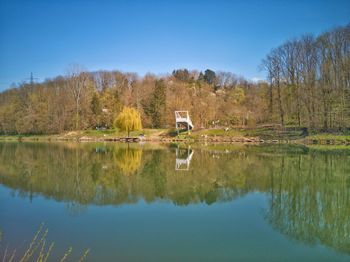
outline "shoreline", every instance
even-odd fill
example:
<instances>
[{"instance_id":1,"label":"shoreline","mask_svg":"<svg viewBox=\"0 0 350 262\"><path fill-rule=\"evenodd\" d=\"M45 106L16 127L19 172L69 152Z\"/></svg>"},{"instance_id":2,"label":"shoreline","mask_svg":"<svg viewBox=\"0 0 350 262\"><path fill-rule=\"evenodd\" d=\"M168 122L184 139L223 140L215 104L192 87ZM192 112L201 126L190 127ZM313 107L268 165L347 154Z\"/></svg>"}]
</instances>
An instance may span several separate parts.
<instances>
[{"instance_id":1,"label":"shoreline","mask_svg":"<svg viewBox=\"0 0 350 262\"><path fill-rule=\"evenodd\" d=\"M322 133L316 133L311 135L303 136L292 131L281 131L261 129L233 130L228 132L221 129L206 129L194 131L190 133L181 133L175 136L173 131L165 129L146 129L141 132L133 132L129 138L124 132L114 132L110 130L98 131L94 130L76 131L72 131L61 134L43 135L0 135L0 141L56 141L95 142L149 142L172 143L234 143L257 144L292 144L315 145L343 145L350 146L350 136L342 134Z\"/></svg>"}]
</instances>

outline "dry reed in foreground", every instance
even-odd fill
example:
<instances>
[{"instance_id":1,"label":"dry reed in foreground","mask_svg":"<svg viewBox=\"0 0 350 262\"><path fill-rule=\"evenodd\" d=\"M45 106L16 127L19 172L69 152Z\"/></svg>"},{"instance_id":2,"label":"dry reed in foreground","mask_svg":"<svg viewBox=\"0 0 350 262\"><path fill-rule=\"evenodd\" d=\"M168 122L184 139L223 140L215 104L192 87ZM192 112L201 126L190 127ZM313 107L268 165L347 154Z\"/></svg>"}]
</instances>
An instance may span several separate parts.
<instances>
[{"instance_id":1,"label":"dry reed in foreground","mask_svg":"<svg viewBox=\"0 0 350 262\"><path fill-rule=\"evenodd\" d=\"M26 250L23 254L16 254L17 249L9 250L8 246L5 248L2 259L2 262L13 262L17 261L22 262L32 261L39 262L44 262L48 261L54 246L54 242L49 243L47 240L48 230L42 223L39 228L36 232L34 236ZM61 258L56 261L62 262L66 261L71 254L74 249L70 246ZM85 261L90 251L88 248L80 258L79 262ZM0 241L2 240L0 237Z\"/></svg>"}]
</instances>

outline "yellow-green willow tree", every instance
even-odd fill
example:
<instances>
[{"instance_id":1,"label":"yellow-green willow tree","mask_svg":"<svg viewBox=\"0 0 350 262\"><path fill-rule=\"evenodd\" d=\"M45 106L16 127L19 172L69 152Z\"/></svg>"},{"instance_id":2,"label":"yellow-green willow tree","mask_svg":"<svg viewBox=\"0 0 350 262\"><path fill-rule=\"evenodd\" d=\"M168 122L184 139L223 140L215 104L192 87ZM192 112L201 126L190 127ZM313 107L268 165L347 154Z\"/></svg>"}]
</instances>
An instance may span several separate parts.
<instances>
[{"instance_id":1,"label":"yellow-green willow tree","mask_svg":"<svg viewBox=\"0 0 350 262\"><path fill-rule=\"evenodd\" d=\"M130 131L134 131L141 130L142 128L141 117L139 112L134 108L128 107L124 107L122 111L117 117L114 122L114 126L119 128L120 130L125 131L128 133L128 138L130 134Z\"/></svg>"}]
</instances>

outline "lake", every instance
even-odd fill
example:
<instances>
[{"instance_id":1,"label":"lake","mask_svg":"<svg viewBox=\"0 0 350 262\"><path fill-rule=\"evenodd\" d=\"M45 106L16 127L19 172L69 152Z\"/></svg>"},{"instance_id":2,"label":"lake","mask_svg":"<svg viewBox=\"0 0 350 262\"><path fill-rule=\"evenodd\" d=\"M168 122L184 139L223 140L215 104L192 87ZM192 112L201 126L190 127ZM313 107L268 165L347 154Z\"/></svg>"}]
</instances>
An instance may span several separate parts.
<instances>
[{"instance_id":1,"label":"lake","mask_svg":"<svg viewBox=\"0 0 350 262\"><path fill-rule=\"evenodd\" d=\"M2 259L5 250L16 250L17 257L24 253L41 224L48 229L47 242L54 242L49 261L58 261L71 246L70 261L77 261L86 250L90 250L86 261L350 261L350 147L309 147L292 145L231 145L227 144L205 145L120 144L114 143L72 143L2 142L0 146L0 225L1 239L0 254Z\"/></svg>"}]
</instances>

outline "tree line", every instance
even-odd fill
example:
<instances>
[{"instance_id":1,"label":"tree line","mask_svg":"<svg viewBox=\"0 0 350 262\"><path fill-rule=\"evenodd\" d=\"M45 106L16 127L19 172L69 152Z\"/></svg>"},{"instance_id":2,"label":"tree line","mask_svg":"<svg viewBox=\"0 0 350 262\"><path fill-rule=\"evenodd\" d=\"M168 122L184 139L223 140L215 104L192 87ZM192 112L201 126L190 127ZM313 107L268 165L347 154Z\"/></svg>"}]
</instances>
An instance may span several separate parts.
<instances>
[{"instance_id":1,"label":"tree line","mask_svg":"<svg viewBox=\"0 0 350 262\"><path fill-rule=\"evenodd\" d=\"M330 128L349 127L350 115L350 24L324 33L317 37L310 35L306 35L297 39L289 40L271 51L263 61L263 65L268 74L269 90L269 111L272 117L274 111L278 112L280 122L282 126L286 124L296 124L299 126L307 126L313 128L322 128L326 130Z\"/></svg>"},{"instance_id":2,"label":"tree line","mask_svg":"<svg viewBox=\"0 0 350 262\"><path fill-rule=\"evenodd\" d=\"M89 72L76 65L70 67L66 75L46 80L41 83L21 83L17 87L3 91L0 95L0 133L5 134L45 134L60 133L65 131L98 128L112 128L119 113L126 107L131 107L137 110L141 117L143 127L152 128L169 128L174 126L174 110L188 110L196 128L225 127L254 127L258 125L271 125L305 127L324 130L350 128L350 25L339 27L315 37L310 35L287 41L270 52L262 62L262 67L267 73L267 81L251 82L230 72L208 70L201 72L196 70L178 69L165 76L157 76L149 73L142 77L136 74L117 71L105 71Z\"/></svg>"}]
</instances>

